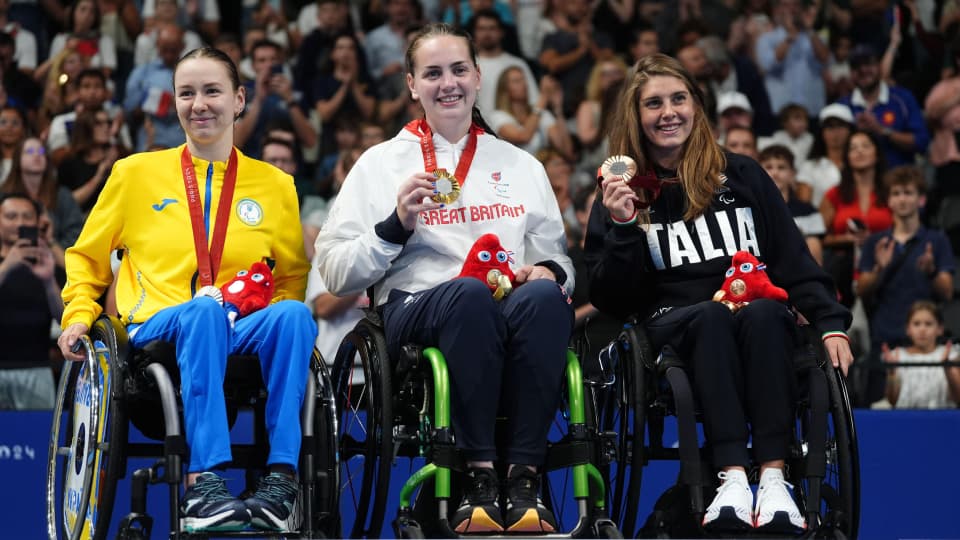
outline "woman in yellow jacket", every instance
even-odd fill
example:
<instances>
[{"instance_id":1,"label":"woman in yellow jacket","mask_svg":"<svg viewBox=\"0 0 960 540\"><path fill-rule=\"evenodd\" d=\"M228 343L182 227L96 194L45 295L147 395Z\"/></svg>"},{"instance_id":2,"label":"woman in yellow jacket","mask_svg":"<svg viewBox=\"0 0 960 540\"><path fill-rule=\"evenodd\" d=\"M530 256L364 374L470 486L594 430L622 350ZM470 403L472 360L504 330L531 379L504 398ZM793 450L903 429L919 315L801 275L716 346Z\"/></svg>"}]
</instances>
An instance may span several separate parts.
<instances>
[{"instance_id":1,"label":"woman in yellow jacket","mask_svg":"<svg viewBox=\"0 0 960 540\"><path fill-rule=\"evenodd\" d=\"M284 530L298 492L295 477L301 436L298 419L317 328L302 300L309 266L303 248L293 179L268 164L243 156L233 145L233 122L245 106L245 95L233 62L216 48L201 48L188 53L175 67L174 86L177 113L186 135L186 144L170 150L134 155L118 161L76 244L66 252L67 284L63 292L65 306L59 345L66 359L81 359L71 348L102 311L96 301L111 282L110 252L119 249L124 251L117 279L117 306L135 348L159 338L176 344L190 462L180 516L186 531L237 530L250 526L272 530ZM227 355L235 353L258 354L267 388L266 423L270 442L269 470L255 494L244 502L230 495L221 476L211 471L230 462L229 431L222 388ZM204 295L260 260L271 266L276 287L270 306L232 322L216 298Z\"/></svg>"}]
</instances>

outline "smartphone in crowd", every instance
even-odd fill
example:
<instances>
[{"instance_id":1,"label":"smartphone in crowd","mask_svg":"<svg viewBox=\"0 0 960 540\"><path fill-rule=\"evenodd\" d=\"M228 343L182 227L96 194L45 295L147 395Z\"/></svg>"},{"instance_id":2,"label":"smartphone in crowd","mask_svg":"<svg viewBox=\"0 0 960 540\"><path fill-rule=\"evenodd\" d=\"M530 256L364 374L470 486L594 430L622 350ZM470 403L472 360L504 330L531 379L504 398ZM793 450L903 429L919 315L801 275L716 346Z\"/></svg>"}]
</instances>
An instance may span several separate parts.
<instances>
[{"instance_id":1,"label":"smartphone in crowd","mask_svg":"<svg viewBox=\"0 0 960 540\"><path fill-rule=\"evenodd\" d=\"M35 226L27 226L23 225L18 227L18 234L20 239L28 240L30 246L38 246L38 239L39 229ZM37 264L37 259L33 257L24 258L31 264Z\"/></svg>"}]
</instances>

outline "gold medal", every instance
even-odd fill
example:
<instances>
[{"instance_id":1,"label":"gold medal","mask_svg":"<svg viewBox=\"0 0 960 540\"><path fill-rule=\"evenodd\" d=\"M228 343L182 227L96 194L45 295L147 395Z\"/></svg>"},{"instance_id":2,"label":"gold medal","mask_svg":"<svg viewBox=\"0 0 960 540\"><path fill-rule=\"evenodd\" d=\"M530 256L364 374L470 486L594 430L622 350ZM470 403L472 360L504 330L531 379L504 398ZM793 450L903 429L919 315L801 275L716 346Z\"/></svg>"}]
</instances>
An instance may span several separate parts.
<instances>
[{"instance_id":1,"label":"gold medal","mask_svg":"<svg viewBox=\"0 0 960 540\"><path fill-rule=\"evenodd\" d=\"M450 204L456 201L459 197L461 191L459 182L454 175L450 174L447 170L438 168L433 173L436 179L435 182L437 193L430 198L435 202L445 204Z\"/></svg>"},{"instance_id":2,"label":"gold medal","mask_svg":"<svg viewBox=\"0 0 960 540\"><path fill-rule=\"evenodd\" d=\"M624 182L627 182L636 175L638 168L636 161L631 157L623 155L614 155L606 159L601 166L601 173L604 178L609 179L618 179Z\"/></svg>"}]
</instances>

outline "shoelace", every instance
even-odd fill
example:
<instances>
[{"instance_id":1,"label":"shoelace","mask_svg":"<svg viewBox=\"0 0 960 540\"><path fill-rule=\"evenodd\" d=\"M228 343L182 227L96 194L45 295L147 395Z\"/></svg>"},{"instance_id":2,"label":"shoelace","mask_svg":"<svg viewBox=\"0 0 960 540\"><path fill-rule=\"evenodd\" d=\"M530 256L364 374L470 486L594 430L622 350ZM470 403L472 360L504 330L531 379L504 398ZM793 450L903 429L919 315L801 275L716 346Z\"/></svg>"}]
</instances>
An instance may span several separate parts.
<instances>
[{"instance_id":1,"label":"shoelace","mask_svg":"<svg viewBox=\"0 0 960 540\"><path fill-rule=\"evenodd\" d=\"M210 502L219 502L225 500L233 499L233 497L227 489L225 480L217 476L205 476L197 479L193 487L193 489L203 498Z\"/></svg>"},{"instance_id":2,"label":"shoelace","mask_svg":"<svg viewBox=\"0 0 960 540\"><path fill-rule=\"evenodd\" d=\"M511 500L531 501L536 501L538 497L538 484L536 474L526 469L516 473L509 479L510 487L510 496Z\"/></svg>"},{"instance_id":3,"label":"shoelace","mask_svg":"<svg viewBox=\"0 0 960 540\"><path fill-rule=\"evenodd\" d=\"M718 473L718 476L722 481L721 485L717 489L717 498L719 498L721 494L732 486L736 484L742 489L743 487L740 482L730 481L726 481L729 476L727 472L722 471Z\"/></svg>"},{"instance_id":4,"label":"shoelace","mask_svg":"<svg viewBox=\"0 0 960 540\"><path fill-rule=\"evenodd\" d=\"M287 503L290 495L296 496L298 490L294 482L290 479L274 473L267 476L261 479L255 494L257 498L267 500L273 503L280 504Z\"/></svg>"}]
</instances>

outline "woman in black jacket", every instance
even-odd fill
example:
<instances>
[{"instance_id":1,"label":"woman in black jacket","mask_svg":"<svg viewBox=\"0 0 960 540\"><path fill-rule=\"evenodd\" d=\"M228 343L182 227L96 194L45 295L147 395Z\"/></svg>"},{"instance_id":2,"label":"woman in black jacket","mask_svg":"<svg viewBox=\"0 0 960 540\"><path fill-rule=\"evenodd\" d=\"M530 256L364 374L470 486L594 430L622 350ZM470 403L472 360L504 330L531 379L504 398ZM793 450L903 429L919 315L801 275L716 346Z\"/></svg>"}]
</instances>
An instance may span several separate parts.
<instances>
[{"instance_id":1,"label":"woman in black jacket","mask_svg":"<svg viewBox=\"0 0 960 540\"><path fill-rule=\"evenodd\" d=\"M734 154L724 154L714 139L706 117L701 90L677 61L662 54L641 58L623 94L610 137L610 152L635 159L638 172L629 186L622 178L609 176L601 182L602 195L593 205L585 246L590 278L591 301L598 309L622 317L634 314L641 316L656 350L670 343L688 365L704 414L704 428L722 483L704 518L704 527L723 529L803 530L807 525L793 500L782 472L793 425L794 385L791 362L797 338L796 314L785 304L766 299L754 301L736 313L711 298L721 286L734 253L746 249L766 265L772 282L788 291L790 304L821 331L832 363L845 371L853 360L844 329L849 325L850 313L836 301L832 283L810 255L774 183L754 160ZM756 505L745 472L750 460L747 443L751 434L753 458L762 467Z\"/></svg>"}]
</instances>

